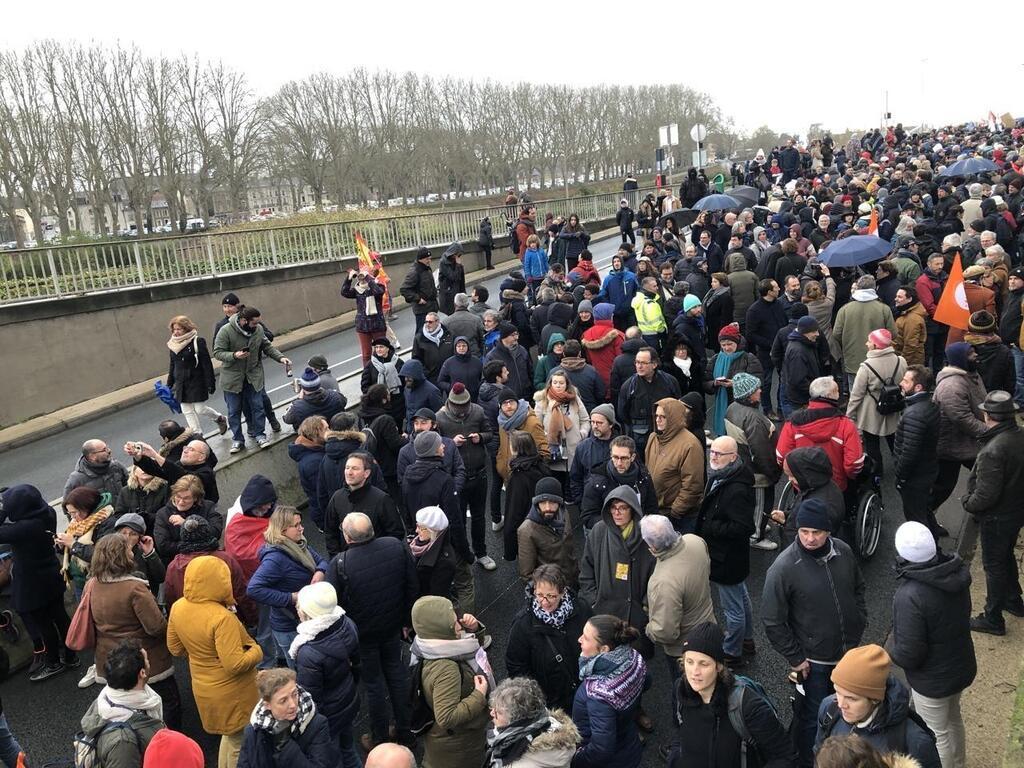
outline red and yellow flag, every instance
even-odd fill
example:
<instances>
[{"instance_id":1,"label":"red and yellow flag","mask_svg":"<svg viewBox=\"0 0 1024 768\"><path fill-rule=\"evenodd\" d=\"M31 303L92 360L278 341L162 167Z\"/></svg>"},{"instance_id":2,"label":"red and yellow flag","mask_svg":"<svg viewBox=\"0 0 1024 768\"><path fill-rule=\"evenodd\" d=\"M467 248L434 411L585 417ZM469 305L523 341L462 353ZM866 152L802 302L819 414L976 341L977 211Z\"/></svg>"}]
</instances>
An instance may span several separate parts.
<instances>
[{"instance_id":1,"label":"red and yellow flag","mask_svg":"<svg viewBox=\"0 0 1024 768\"><path fill-rule=\"evenodd\" d=\"M377 282L381 283L385 288L382 304L384 313L389 313L391 304L389 285L390 279L383 267L379 252L370 250L363 236L358 232L354 232L354 238L360 267L375 278Z\"/></svg>"},{"instance_id":2,"label":"red and yellow flag","mask_svg":"<svg viewBox=\"0 0 1024 768\"><path fill-rule=\"evenodd\" d=\"M872 209L866 234L878 236L878 213L876 207L872 206Z\"/></svg>"},{"instance_id":3,"label":"red and yellow flag","mask_svg":"<svg viewBox=\"0 0 1024 768\"><path fill-rule=\"evenodd\" d=\"M965 290L962 266L959 255L954 259L949 276L934 312L934 319L949 326L967 331L970 312Z\"/></svg>"}]
</instances>

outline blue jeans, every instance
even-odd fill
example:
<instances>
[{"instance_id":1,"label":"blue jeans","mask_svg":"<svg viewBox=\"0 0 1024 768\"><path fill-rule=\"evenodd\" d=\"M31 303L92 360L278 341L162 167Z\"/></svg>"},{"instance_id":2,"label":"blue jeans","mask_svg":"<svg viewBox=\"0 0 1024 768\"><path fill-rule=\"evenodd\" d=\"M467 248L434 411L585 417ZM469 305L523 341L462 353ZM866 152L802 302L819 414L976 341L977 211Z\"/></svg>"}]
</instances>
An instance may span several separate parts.
<instances>
[{"instance_id":1,"label":"blue jeans","mask_svg":"<svg viewBox=\"0 0 1024 768\"><path fill-rule=\"evenodd\" d=\"M355 746L355 742L352 725L350 724L334 735L338 745L340 758L340 768L362 768L363 763Z\"/></svg>"},{"instance_id":2,"label":"blue jeans","mask_svg":"<svg viewBox=\"0 0 1024 768\"><path fill-rule=\"evenodd\" d=\"M716 584L725 620L725 637L723 645L723 652L728 656L741 657L743 648L743 640L748 639L753 639L753 624L751 603L745 583L741 583L732 585Z\"/></svg>"},{"instance_id":3,"label":"blue jeans","mask_svg":"<svg viewBox=\"0 0 1024 768\"><path fill-rule=\"evenodd\" d=\"M1016 381L1014 400L1019 406L1024 406L1024 352L1016 347L1011 347L1015 367Z\"/></svg>"},{"instance_id":4,"label":"blue jeans","mask_svg":"<svg viewBox=\"0 0 1024 768\"><path fill-rule=\"evenodd\" d=\"M817 721L818 711L823 700L835 691L830 678L834 665L812 663L807 678L803 683L804 697L799 709L793 716L799 723L797 734L797 746L799 750L799 765L803 768L811 768L814 763L813 749L818 727Z\"/></svg>"},{"instance_id":5,"label":"blue jeans","mask_svg":"<svg viewBox=\"0 0 1024 768\"><path fill-rule=\"evenodd\" d=\"M367 694L372 739L378 743L389 740L389 720L386 696L390 697L398 738L408 735L411 716L409 696L410 685L408 674L408 665L403 662L401 637L397 634L391 638L378 642L360 642L360 662L362 669L361 678Z\"/></svg>"},{"instance_id":6,"label":"blue jeans","mask_svg":"<svg viewBox=\"0 0 1024 768\"><path fill-rule=\"evenodd\" d=\"M245 382L241 393L223 392L224 397L228 412L227 416L234 442L244 442L241 424L243 401L246 402L252 414L252 421L248 423L249 437L254 438L265 437L265 415L262 390L256 391L249 383Z\"/></svg>"},{"instance_id":7,"label":"blue jeans","mask_svg":"<svg viewBox=\"0 0 1024 768\"><path fill-rule=\"evenodd\" d=\"M297 632L293 630L291 631L284 631L272 630L273 637L274 641L278 648L277 656L285 658L289 668L295 669L295 661L288 652L292 642L297 636Z\"/></svg>"},{"instance_id":8,"label":"blue jeans","mask_svg":"<svg viewBox=\"0 0 1024 768\"><path fill-rule=\"evenodd\" d=\"M263 652L263 658L257 669L271 669L277 666L276 662L278 654L277 646L274 639L270 624L270 605L260 604L255 638Z\"/></svg>"},{"instance_id":9,"label":"blue jeans","mask_svg":"<svg viewBox=\"0 0 1024 768\"><path fill-rule=\"evenodd\" d=\"M19 754L23 751L20 745L10 730L4 715L0 713L0 761L6 764L7 768L15 768Z\"/></svg>"}]
</instances>

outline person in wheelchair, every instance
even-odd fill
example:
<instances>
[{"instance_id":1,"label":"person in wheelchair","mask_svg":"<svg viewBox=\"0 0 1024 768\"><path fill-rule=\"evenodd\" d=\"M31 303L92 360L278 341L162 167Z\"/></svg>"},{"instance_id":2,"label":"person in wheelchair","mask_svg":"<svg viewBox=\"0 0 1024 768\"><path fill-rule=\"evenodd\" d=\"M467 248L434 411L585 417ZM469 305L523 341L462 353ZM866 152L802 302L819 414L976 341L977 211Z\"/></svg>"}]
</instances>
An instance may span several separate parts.
<instances>
[{"instance_id":1,"label":"person in wheelchair","mask_svg":"<svg viewBox=\"0 0 1024 768\"><path fill-rule=\"evenodd\" d=\"M818 447L794 448L783 461L783 470L789 481L780 499L780 509L773 510L771 517L774 522L783 526L784 546L796 540L797 530L795 510L807 499L819 499L824 503L836 538L845 540L842 526L847 514L846 499L834 481L832 463L825 450Z\"/></svg>"}]
</instances>

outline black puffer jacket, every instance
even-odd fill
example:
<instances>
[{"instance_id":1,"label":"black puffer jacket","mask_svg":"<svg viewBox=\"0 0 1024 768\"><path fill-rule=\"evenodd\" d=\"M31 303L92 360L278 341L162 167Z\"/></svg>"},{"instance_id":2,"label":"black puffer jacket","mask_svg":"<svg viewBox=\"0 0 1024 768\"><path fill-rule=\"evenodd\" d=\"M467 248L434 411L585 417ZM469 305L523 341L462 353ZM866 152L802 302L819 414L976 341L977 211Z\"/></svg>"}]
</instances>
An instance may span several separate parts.
<instances>
[{"instance_id":1,"label":"black puffer jacket","mask_svg":"<svg viewBox=\"0 0 1024 768\"><path fill-rule=\"evenodd\" d=\"M967 493L961 498L964 510L980 519L983 523L990 520L1012 521L1019 524L1024 522L1024 504L1020 503L1024 495L1024 431L1017 426L1014 419L1000 422L986 431L980 439L981 447L968 480Z\"/></svg>"},{"instance_id":2,"label":"black puffer jacket","mask_svg":"<svg viewBox=\"0 0 1024 768\"><path fill-rule=\"evenodd\" d=\"M618 392L624 382L635 374L635 355L644 344L642 337L624 340L620 349L620 354L615 357L610 374L610 390L613 394Z\"/></svg>"},{"instance_id":3,"label":"black puffer jacket","mask_svg":"<svg viewBox=\"0 0 1024 768\"><path fill-rule=\"evenodd\" d=\"M774 649L794 668L808 658L826 662L838 662L847 650L859 645L867 622L865 583L855 557L849 546L833 536L822 547L829 548L824 556L812 557L797 540L784 550L769 568L765 583L762 604L762 615L767 635Z\"/></svg>"},{"instance_id":4,"label":"black puffer jacket","mask_svg":"<svg viewBox=\"0 0 1024 768\"><path fill-rule=\"evenodd\" d=\"M373 433L375 446L373 452L385 480L395 480L397 472L397 458L400 451L407 443L407 439L402 436L394 417L390 411L382 408L371 406L363 406L359 412L360 421Z\"/></svg>"},{"instance_id":5,"label":"black puffer jacket","mask_svg":"<svg viewBox=\"0 0 1024 768\"><path fill-rule=\"evenodd\" d=\"M418 597L430 595L447 597L451 595L458 556L451 545L448 530L440 532L431 547L419 557L414 557L418 582Z\"/></svg>"},{"instance_id":6,"label":"black puffer jacket","mask_svg":"<svg viewBox=\"0 0 1024 768\"><path fill-rule=\"evenodd\" d=\"M48 505L34 486L17 485L2 491L3 509L0 513L0 544L10 545L13 559L11 590L11 607L21 613L37 610L54 602L64 594L65 586L53 545L53 533L56 529L56 511Z\"/></svg>"},{"instance_id":7,"label":"black puffer jacket","mask_svg":"<svg viewBox=\"0 0 1024 768\"><path fill-rule=\"evenodd\" d=\"M545 623L536 617L532 609L533 595L528 591L525 610L513 621L506 650L506 670L509 677L526 676L538 681L544 693L548 707L571 711L574 694L579 684L579 667L580 649L578 640L586 623L593 614L591 607L583 600L567 591L573 602L573 609L560 628Z\"/></svg>"},{"instance_id":8,"label":"black puffer jacket","mask_svg":"<svg viewBox=\"0 0 1024 768\"><path fill-rule=\"evenodd\" d=\"M897 561L897 586L893 601L892 631L885 646L893 661L905 670L911 689L930 698L942 698L956 694L971 685L976 673L976 658L970 628L971 605L970 592L971 577L968 567L957 554L939 553L936 559L922 564Z\"/></svg>"},{"instance_id":9,"label":"black puffer jacket","mask_svg":"<svg viewBox=\"0 0 1024 768\"><path fill-rule=\"evenodd\" d=\"M359 666L359 638L355 624L348 616L342 615L336 622L300 646L295 657L297 681L313 698L318 712L327 718L333 735L339 733L353 721L359 709L355 672Z\"/></svg>"},{"instance_id":10,"label":"black puffer jacket","mask_svg":"<svg viewBox=\"0 0 1024 768\"><path fill-rule=\"evenodd\" d=\"M895 434L895 473L898 483L929 489L937 473L936 454L939 435L940 416L938 407L933 401L931 392L919 392L905 399L906 405Z\"/></svg>"},{"instance_id":11,"label":"black puffer jacket","mask_svg":"<svg viewBox=\"0 0 1024 768\"><path fill-rule=\"evenodd\" d=\"M114 519L118 518L122 515L129 513L135 513L141 515L145 521L148 535L152 535L156 513L167 503L169 495L169 487L166 481L158 477L154 477L141 488L134 474L130 474L128 483L121 491L114 504Z\"/></svg>"},{"instance_id":12,"label":"black puffer jacket","mask_svg":"<svg viewBox=\"0 0 1024 768\"><path fill-rule=\"evenodd\" d=\"M818 346L798 331L794 330L789 333L783 361L782 373L785 380L787 397L793 409L806 406L810 399L809 386L812 381L822 375Z\"/></svg>"},{"instance_id":13,"label":"black puffer jacket","mask_svg":"<svg viewBox=\"0 0 1024 768\"><path fill-rule=\"evenodd\" d=\"M167 385L180 403L193 403L204 402L215 392L216 384L212 362L205 338L197 338L194 343L189 344L177 353L169 350L169 365Z\"/></svg>"},{"instance_id":14,"label":"black puffer jacket","mask_svg":"<svg viewBox=\"0 0 1024 768\"><path fill-rule=\"evenodd\" d=\"M403 540L382 536L353 546L332 559L325 575L327 581L335 587L339 603L357 627L359 640L362 644L379 642L398 634L403 627L411 626L411 609L418 596L418 581L412 556Z\"/></svg>"},{"instance_id":15,"label":"black puffer jacket","mask_svg":"<svg viewBox=\"0 0 1024 768\"><path fill-rule=\"evenodd\" d=\"M753 513L755 506L754 475L750 466L737 457L718 479L714 478L714 470L709 470L709 477L698 517L696 533L703 538L707 544L711 561L710 570L710 580L719 584L730 585L739 584L746 579L750 572L749 539L754 533Z\"/></svg>"}]
</instances>

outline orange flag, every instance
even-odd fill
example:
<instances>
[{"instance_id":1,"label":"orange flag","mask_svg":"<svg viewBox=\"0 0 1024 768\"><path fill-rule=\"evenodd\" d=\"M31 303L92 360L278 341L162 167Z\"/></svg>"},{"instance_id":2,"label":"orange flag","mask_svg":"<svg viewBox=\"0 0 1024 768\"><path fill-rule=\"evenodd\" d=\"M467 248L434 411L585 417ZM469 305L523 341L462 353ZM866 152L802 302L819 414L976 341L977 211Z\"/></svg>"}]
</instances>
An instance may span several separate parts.
<instances>
[{"instance_id":1,"label":"orange flag","mask_svg":"<svg viewBox=\"0 0 1024 768\"><path fill-rule=\"evenodd\" d=\"M950 271L950 275L945 285L934 313L934 319L949 326L967 331L970 311L964 286L963 272L959 255L954 261Z\"/></svg>"},{"instance_id":2,"label":"orange flag","mask_svg":"<svg viewBox=\"0 0 1024 768\"><path fill-rule=\"evenodd\" d=\"M389 284L390 279L383 267L379 252L370 250L363 236L359 232L355 232L354 236L358 258L361 266L370 274L375 276L376 281L386 287L382 302L382 306L385 314L389 313L391 304Z\"/></svg>"},{"instance_id":3,"label":"orange flag","mask_svg":"<svg viewBox=\"0 0 1024 768\"><path fill-rule=\"evenodd\" d=\"M877 208L873 206L871 213L867 230L867 234L877 236L878 226L878 217Z\"/></svg>"}]
</instances>

